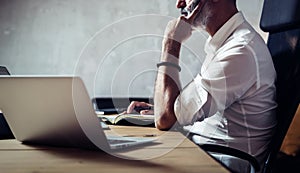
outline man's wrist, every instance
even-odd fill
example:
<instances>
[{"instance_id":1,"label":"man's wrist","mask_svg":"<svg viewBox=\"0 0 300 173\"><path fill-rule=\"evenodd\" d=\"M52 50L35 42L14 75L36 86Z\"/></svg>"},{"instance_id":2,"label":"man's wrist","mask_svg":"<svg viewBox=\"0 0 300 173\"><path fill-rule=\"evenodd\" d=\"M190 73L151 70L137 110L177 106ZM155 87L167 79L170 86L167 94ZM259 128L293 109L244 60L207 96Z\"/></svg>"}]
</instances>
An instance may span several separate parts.
<instances>
[{"instance_id":1,"label":"man's wrist","mask_svg":"<svg viewBox=\"0 0 300 173\"><path fill-rule=\"evenodd\" d=\"M164 62L157 63L157 68L159 68L161 66L167 66L172 67L177 69L179 73L181 71L181 67L176 63L168 62L166 61Z\"/></svg>"},{"instance_id":2,"label":"man's wrist","mask_svg":"<svg viewBox=\"0 0 300 173\"><path fill-rule=\"evenodd\" d=\"M172 55L176 57L177 58L179 58L179 55L181 47L181 43L175 40L169 38L165 38L163 41L163 50L164 52Z\"/></svg>"}]
</instances>

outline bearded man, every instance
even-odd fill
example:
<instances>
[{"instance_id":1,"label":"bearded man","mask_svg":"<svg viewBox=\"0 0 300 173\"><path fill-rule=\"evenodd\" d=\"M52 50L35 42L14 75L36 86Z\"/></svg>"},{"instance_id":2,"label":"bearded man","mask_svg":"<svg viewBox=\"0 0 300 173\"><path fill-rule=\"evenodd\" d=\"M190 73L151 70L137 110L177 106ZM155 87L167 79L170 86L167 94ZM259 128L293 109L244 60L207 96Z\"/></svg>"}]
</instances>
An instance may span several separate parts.
<instances>
[{"instance_id":1,"label":"bearded man","mask_svg":"<svg viewBox=\"0 0 300 173\"><path fill-rule=\"evenodd\" d=\"M254 156L262 165L266 150L272 136L276 122L275 109L277 105L275 101L275 83L276 74L270 53L264 41L245 19L242 13L237 10L236 0L201 0L197 6L190 15L180 17L169 22L166 28L162 47L161 62L157 63L158 71L155 85L154 100L154 111L156 127L161 130L167 130L177 125L183 126L190 134L191 140L197 144L216 144L226 146L240 150ZM185 58L180 56L181 43L191 36L194 30L199 28L205 30L209 35L205 47L206 57L198 74L188 85L182 88L180 84L180 59ZM219 155L213 155L232 170L239 172L247 172L249 167L245 167L243 162L229 156ZM177 0L177 8L191 7L193 1ZM127 112L131 112L135 106L150 106L146 103L132 102ZM140 113L149 113L148 109Z\"/></svg>"}]
</instances>

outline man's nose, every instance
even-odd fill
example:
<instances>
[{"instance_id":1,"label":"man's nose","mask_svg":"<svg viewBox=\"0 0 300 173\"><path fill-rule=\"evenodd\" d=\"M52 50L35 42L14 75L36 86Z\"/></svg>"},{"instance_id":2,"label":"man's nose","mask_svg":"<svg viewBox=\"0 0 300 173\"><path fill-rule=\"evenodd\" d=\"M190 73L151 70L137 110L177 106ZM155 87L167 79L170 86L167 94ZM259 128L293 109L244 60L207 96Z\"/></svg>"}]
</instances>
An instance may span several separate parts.
<instances>
[{"instance_id":1,"label":"man's nose","mask_svg":"<svg viewBox=\"0 0 300 173\"><path fill-rule=\"evenodd\" d=\"M186 0L177 0L176 7L179 8L185 8L186 6Z\"/></svg>"}]
</instances>

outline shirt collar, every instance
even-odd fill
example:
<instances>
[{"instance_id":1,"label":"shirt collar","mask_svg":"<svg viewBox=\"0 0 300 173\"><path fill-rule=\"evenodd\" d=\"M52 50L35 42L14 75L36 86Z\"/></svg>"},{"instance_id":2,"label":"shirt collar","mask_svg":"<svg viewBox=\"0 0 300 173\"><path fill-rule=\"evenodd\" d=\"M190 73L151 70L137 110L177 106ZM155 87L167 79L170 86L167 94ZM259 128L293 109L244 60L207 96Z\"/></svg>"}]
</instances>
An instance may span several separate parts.
<instances>
[{"instance_id":1,"label":"shirt collar","mask_svg":"<svg viewBox=\"0 0 300 173\"><path fill-rule=\"evenodd\" d=\"M212 53L217 51L227 39L234 31L237 27L241 25L245 20L243 14L240 12L239 12L234 15L218 30L213 37L209 36L209 37L207 40L205 47L205 51L207 54Z\"/></svg>"}]
</instances>

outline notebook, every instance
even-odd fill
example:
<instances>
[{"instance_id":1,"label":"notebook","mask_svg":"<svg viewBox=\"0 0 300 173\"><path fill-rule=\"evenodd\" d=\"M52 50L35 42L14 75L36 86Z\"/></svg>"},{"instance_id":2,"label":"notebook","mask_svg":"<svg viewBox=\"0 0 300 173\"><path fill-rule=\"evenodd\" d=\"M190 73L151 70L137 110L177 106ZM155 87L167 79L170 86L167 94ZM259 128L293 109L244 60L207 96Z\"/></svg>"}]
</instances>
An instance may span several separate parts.
<instances>
[{"instance_id":1,"label":"notebook","mask_svg":"<svg viewBox=\"0 0 300 173\"><path fill-rule=\"evenodd\" d=\"M63 147L75 147L93 149L109 150L120 149L138 145L147 144L155 141L155 138L150 138L146 137L136 138L116 136L107 136L104 132L104 130L100 124L101 120L97 116L95 112L90 98L83 82L80 77L36 76L7 76L5 77L0 77L0 109L3 113L16 139L24 143L39 144Z\"/></svg>"},{"instance_id":2,"label":"notebook","mask_svg":"<svg viewBox=\"0 0 300 173\"><path fill-rule=\"evenodd\" d=\"M107 124L118 125L135 126L154 127L155 127L154 119L154 115L149 115L131 114L124 113L108 115L103 115L103 114L96 111L97 116L104 122Z\"/></svg>"}]
</instances>

